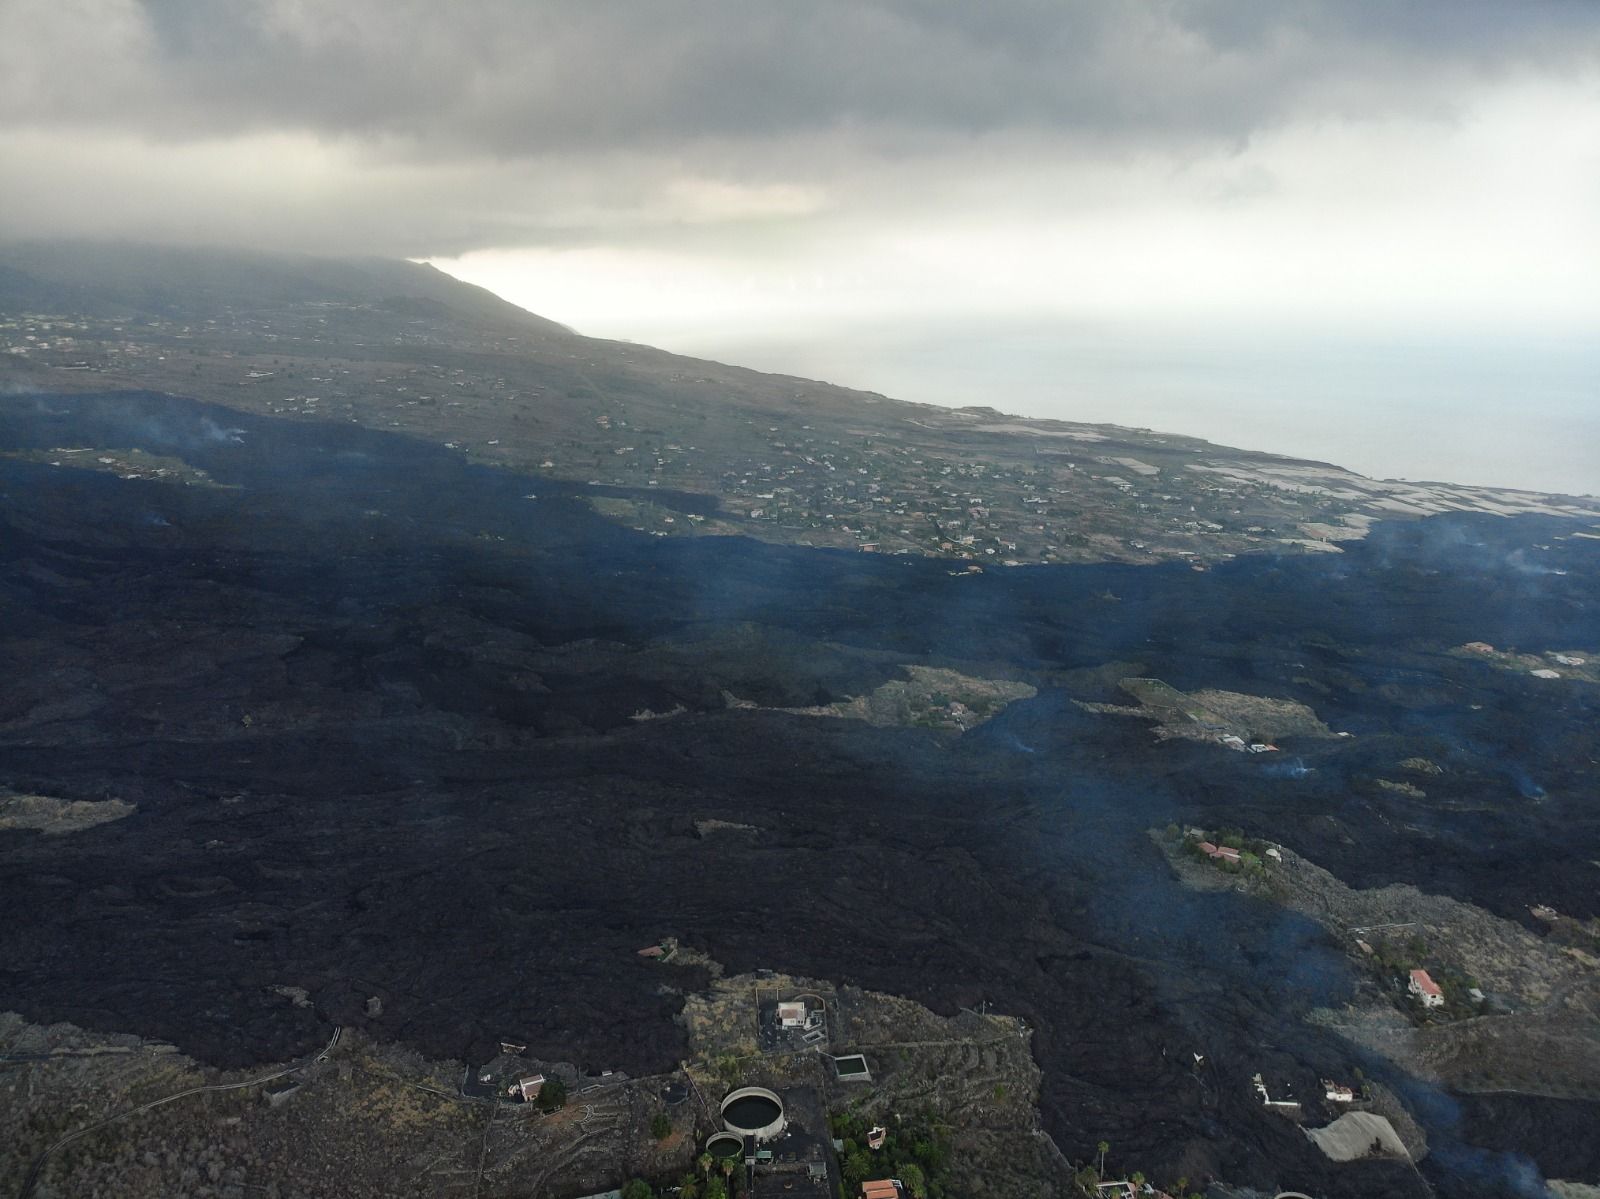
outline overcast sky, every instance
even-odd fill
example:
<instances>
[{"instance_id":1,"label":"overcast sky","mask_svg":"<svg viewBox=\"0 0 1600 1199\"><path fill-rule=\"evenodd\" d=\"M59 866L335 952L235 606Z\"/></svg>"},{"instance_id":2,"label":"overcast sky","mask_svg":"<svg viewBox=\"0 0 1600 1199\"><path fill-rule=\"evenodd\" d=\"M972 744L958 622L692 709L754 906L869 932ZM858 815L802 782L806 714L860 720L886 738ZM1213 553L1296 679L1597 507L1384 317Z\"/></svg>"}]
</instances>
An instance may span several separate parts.
<instances>
[{"instance_id":1,"label":"overcast sky","mask_svg":"<svg viewBox=\"0 0 1600 1199\"><path fill-rule=\"evenodd\" d=\"M871 386L911 398L1166 427L1332 459L1372 472L1600 490L1600 470L1570 450L1573 437L1600 445L1600 5L1593 0L952 0L832 3L827 0L450 0L0 0L0 236L87 234L423 257L581 330ZM1526 445L1506 442L1506 426L1540 430Z\"/></svg>"}]
</instances>

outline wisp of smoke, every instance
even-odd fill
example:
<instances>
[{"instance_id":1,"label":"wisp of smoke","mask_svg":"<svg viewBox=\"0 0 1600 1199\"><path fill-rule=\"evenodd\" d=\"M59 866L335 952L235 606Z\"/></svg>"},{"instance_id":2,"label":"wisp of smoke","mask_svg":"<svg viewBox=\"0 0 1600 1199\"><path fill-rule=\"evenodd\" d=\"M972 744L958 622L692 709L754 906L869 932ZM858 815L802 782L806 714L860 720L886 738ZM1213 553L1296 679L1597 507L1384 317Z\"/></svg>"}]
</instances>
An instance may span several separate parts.
<instances>
[{"instance_id":1,"label":"wisp of smoke","mask_svg":"<svg viewBox=\"0 0 1600 1199\"><path fill-rule=\"evenodd\" d=\"M207 441L217 443L243 444L244 429L224 429L208 418L202 418L201 425L202 437Z\"/></svg>"},{"instance_id":2,"label":"wisp of smoke","mask_svg":"<svg viewBox=\"0 0 1600 1199\"><path fill-rule=\"evenodd\" d=\"M1314 772L1315 768L1307 766L1299 756L1285 761L1269 763L1262 767L1262 774L1268 777L1300 779L1306 777Z\"/></svg>"},{"instance_id":3,"label":"wisp of smoke","mask_svg":"<svg viewBox=\"0 0 1600 1199\"><path fill-rule=\"evenodd\" d=\"M1521 797L1525 799L1540 799L1545 797L1546 793L1545 789L1536 782L1523 770L1519 767L1514 766L1509 769L1510 775Z\"/></svg>"}]
</instances>

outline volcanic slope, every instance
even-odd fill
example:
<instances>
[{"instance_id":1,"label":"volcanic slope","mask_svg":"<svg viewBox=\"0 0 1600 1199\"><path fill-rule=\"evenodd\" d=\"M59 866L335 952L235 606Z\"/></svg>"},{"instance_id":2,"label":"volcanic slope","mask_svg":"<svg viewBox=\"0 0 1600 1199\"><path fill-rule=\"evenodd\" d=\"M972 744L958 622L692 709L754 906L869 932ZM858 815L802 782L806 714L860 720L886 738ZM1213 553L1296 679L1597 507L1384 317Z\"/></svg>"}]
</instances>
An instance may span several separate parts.
<instances>
[{"instance_id":1,"label":"volcanic slope","mask_svg":"<svg viewBox=\"0 0 1600 1199\"><path fill-rule=\"evenodd\" d=\"M1170 822L1238 826L1293 847L1355 886L1409 883L1519 919L1534 902L1593 917L1600 827L1592 802L1600 697L1591 683L1510 673L1451 651L1474 639L1529 650L1599 644L1600 547L1567 518L1458 516L1382 524L1340 555L1244 557L1209 571L1110 564L953 574L943 561L772 545L741 538L655 538L597 515L583 485L476 463L441 445L345 422L256 416L148 392L0 399L0 654L9 683L0 706L0 785L15 794L135 805L132 815L61 836L2 829L0 1002L32 1018L162 1038L217 1066L287 1058L314 1050L334 1022L441 1057L478 1060L503 1037L542 1057L647 1074L681 1059L676 1000L635 950L672 935L740 971L769 966L908 996L946 1013L986 1000L1034 1028L1045 1124L1069 1156L1088 1161L1101 1138L1163 1179L1211 1177L1339 1195L1424 1193L1417 1174L1393 1162L1336 1166L1256 1100L1249 1077L1264 1069L1306 1091L1359 1065L1413 1104L1434 1149L1421 1168L1447 1194L1489 1193L1559 1118L1515 1118L1479 1153L1445 1097L1302 1017L1353 992L1349 965L1319 925L1244 896L1189 891L1170 875L1144 830ZM1352 738L1285 738L1270 762L1080 707L1117 702L1124 678L1297 702ZM1035 692L964 733L783 713L871 696L911 665L1024 684ZM207 485L71 466L130 444L205 472ZM1422 797L1373 784L1420 755L1450 768ZM615 493L688 513L705 500L660 487Z\"/></svg>"},{"instance_id":2,"label":"volcanic slope","mask_svg":"<svg viewBox=\"0 0 1600 1199\"><path fill-rule=\"evenodd\" d=\"M1337 553L1382 518L1466 511L1600 517L1596 501L1502 490L1374 481L1341 469L1142 430L1005 416L1000 388L958 411L678 356L640 345L584 337L426 267L410 263L53 242L0 248L0 387L69 391L145 388L192 396L245 412L308 422L336 421L430 438L465 459L592 486L590 501L608 520L666 538L740 534L765 541L940 557L971 566L1098 561L1216 563L1252 551ZM118 460L96 465L124 473L175 467ZM691 505L667 500L669 491L699 496Z\"/></svg>"}]
</instances>

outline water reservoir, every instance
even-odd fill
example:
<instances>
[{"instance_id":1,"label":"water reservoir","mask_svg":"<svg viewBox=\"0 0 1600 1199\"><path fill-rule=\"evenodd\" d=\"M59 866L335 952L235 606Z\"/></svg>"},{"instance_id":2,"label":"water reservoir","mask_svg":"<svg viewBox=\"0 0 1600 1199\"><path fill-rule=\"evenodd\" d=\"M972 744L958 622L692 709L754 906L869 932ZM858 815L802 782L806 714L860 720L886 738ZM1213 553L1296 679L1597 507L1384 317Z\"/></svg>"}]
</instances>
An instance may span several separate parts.
<instances>
[{"instance_id":1,"label":"water reservoir","mask_svg":"<svg viewBox=\"0 0 1600 1199\"><path fill-rule=\"evenodd\" d=\"M770 1141L782 1134L785 1124L782 1100L773 1092L761 1087L744 1087L729 1093L722 1102L721 1112L725 1127L730 1132L745 1136L753 1136L759 1141Z\"/></svg>"}]
</instances>

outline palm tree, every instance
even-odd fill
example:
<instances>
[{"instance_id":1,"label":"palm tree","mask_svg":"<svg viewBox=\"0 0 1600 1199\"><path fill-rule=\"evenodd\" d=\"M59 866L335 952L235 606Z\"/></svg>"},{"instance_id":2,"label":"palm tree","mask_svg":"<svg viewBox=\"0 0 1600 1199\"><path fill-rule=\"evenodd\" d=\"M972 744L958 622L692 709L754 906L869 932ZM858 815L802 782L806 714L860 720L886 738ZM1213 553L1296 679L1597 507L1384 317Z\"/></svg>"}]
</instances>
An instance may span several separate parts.
<instances>
[{"instance_id":1,"label":"palm tree","mask_svg":"<svg viewBox=\"0 0 1600 1199\"><path fill-rule=\"evenodd\" d=\"M708 1176L715 1159L709 1151L703 1151L699 1156L697 1160L697 1164L702 1174Z\"/></svg>"},{"instance_id":2,"label":"palm tree","mask_svg":"<svg viewBox=\"0 0 1600 1199\"><path fill-rule=\"evenodd\" d=\"M1102 1182L1104 1179L1104 1159L1110 1147L1107 1141L1102 1140L1098 1144L1099 1163L1097 1168L1097 1172Z\"/></svg>"},{"instance_id":3,"label":"palm tree","mask_svg":"<svg viewBox=\"0 0 1600 1199\"><path fill-rule=\"evenodd\" d=\"M679 1199L700 1199L701 1189L700 1182L693 1174L683 1176L679 1184Z\"/></svg>"}]
</instances>

